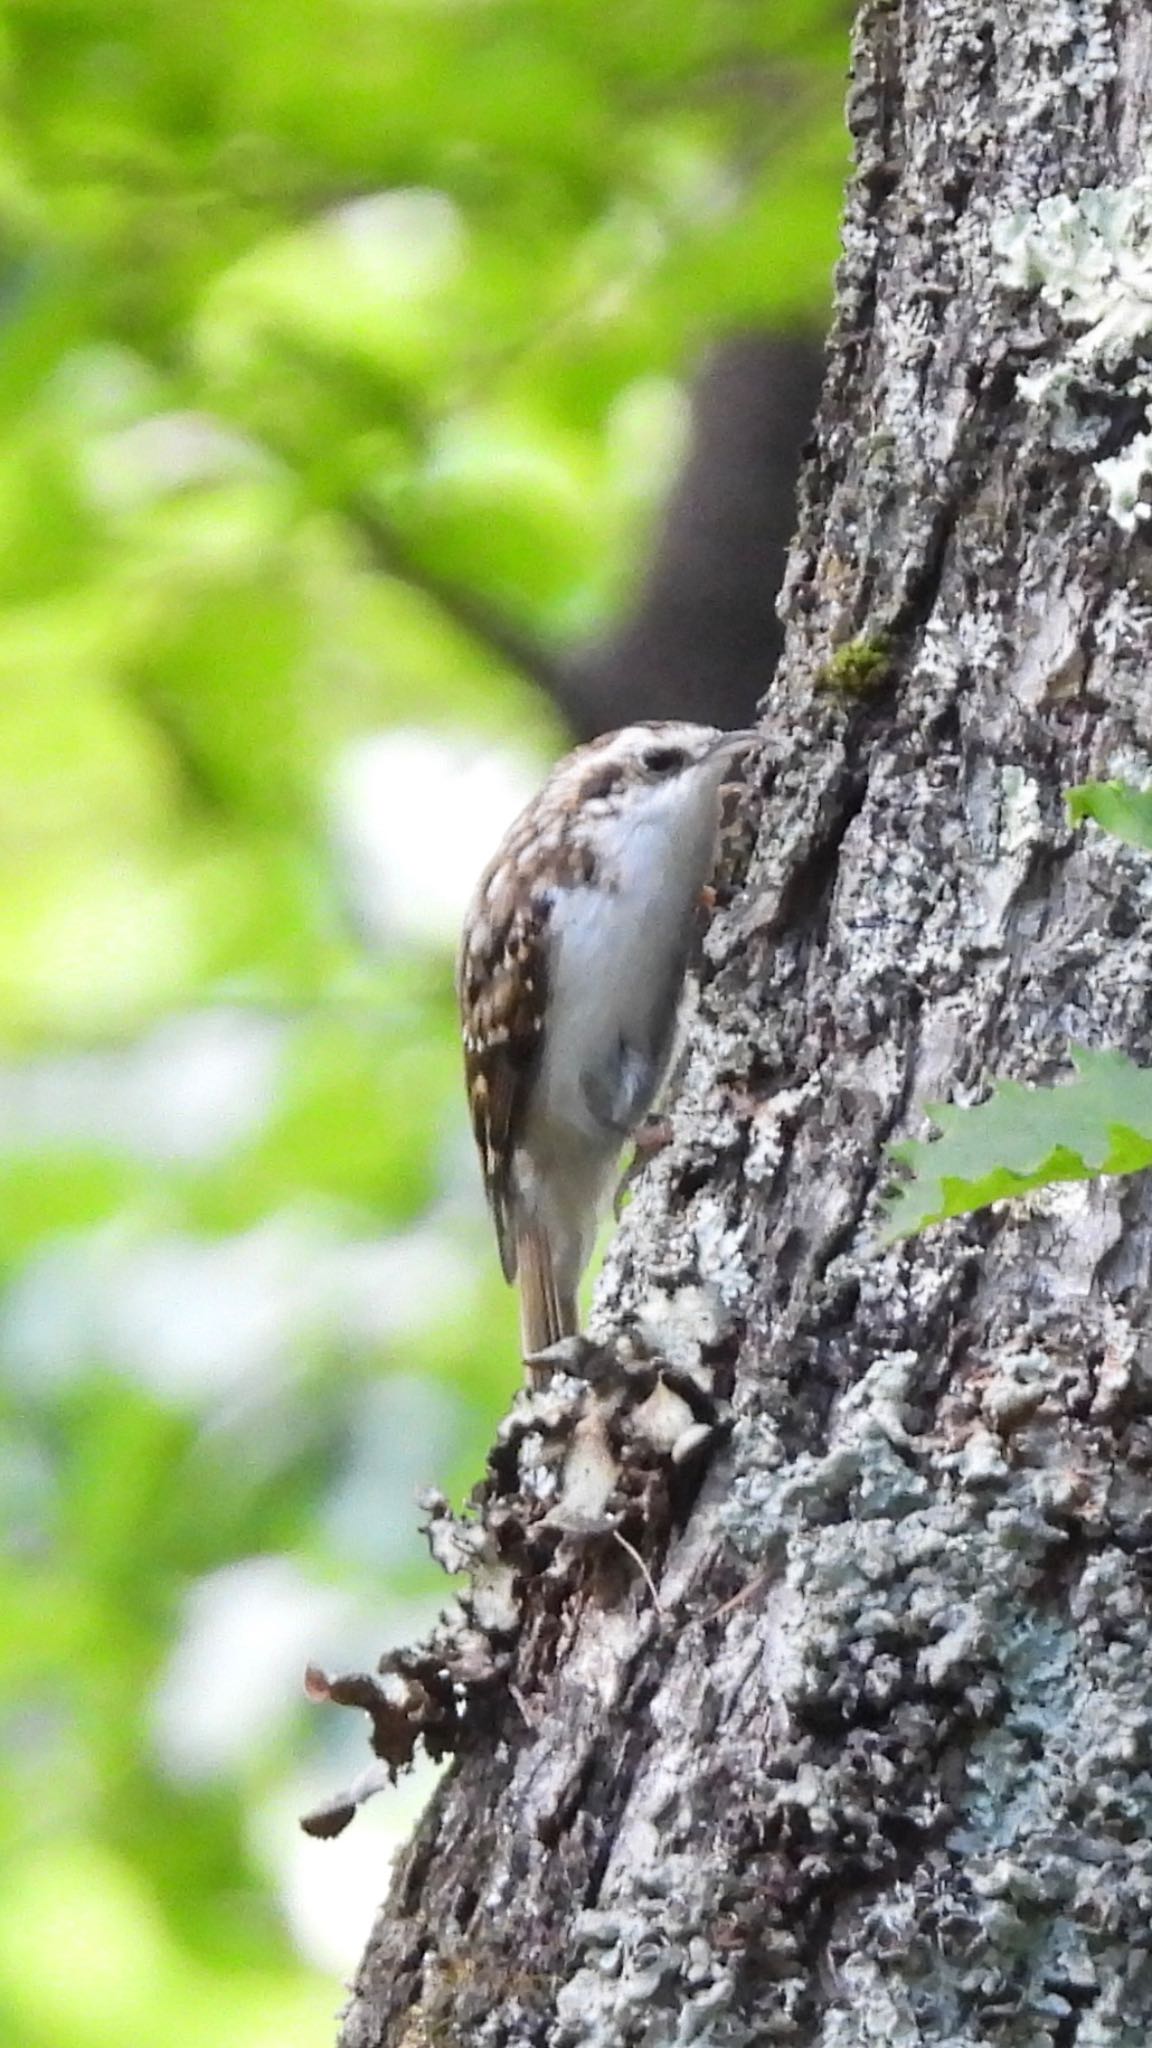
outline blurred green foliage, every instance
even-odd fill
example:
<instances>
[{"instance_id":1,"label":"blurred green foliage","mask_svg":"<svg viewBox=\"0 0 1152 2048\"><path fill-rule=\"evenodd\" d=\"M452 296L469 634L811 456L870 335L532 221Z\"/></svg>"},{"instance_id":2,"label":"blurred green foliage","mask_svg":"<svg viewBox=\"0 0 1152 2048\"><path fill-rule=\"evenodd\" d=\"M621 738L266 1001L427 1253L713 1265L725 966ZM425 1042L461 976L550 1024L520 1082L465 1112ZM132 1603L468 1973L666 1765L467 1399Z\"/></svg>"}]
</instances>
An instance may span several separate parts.
<instances>
[{"instance_id":1,"label":"blurred green foliage","mask_svg":"<svg viewBox=\"0 0 1152 2048\"><path fill-rule=\"evenodd\" d=\"M473 750L508 739L541 756L561 738L546 702L442 601L446 587L500 612L547 650L601 623L621 597L679 445L682 377L710 335L823 316L842 178L846 7L831 0L619 0L203 0L15 0L4 21L0 212L0 1516L5 1540L0 1617L0 2031L8 2048L284 2048L327 2040L338 1995L292 1895L292 1810L360 1765L361 1731L295 1703L303 1657L364 1658L416 1626L434 1587L414 1535L411 1489L423 1480L465 1489L516 1374L512 1307L494 1273L461 1111L446 938L431 925L372 933L337 853L334 791L345 750L374 729L423 726ZM316 1889L337 1886L345 1843L303 1846Z\"/></svg>"}]
</instances>

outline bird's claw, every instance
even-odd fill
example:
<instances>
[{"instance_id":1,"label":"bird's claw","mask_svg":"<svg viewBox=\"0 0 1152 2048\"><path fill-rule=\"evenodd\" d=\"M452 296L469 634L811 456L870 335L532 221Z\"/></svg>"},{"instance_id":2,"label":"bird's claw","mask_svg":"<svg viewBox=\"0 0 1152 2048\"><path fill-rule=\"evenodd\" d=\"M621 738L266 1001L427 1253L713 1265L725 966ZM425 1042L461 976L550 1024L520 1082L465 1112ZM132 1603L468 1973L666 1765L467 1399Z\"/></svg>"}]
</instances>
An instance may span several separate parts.
<instances>
[{"instance_id":1,"label":"bird's claw","mask_svg":"<svg viewBox=\"0 0 1152 2048\"><path fill-rule=\"evenodd\" d=\"M634 1181L654 1156L671 1143L672 1127L668 1117L655 1117L648 1120L635 1135L633 1153L618 1183L613 1202L614 1220L619 1221L625 1200Z\"/></svg>"}]
</instances>

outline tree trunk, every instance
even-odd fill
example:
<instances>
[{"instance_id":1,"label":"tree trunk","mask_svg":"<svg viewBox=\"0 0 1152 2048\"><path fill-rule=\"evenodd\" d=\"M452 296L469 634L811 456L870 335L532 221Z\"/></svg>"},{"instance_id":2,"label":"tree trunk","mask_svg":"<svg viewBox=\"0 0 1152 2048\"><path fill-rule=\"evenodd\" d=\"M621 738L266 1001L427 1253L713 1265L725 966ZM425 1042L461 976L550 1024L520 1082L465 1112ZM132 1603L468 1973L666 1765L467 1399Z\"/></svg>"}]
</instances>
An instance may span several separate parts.
<instances>
[{"instance_id":1,"label":"tree trunk","mask_svg":"<svg viewBox=\"0 0 1152 2048\"><path fill-rule=\"evenodd\" d=\"M1058 1190L878 1251L886 1144L934 1099L973 1096L997 1073L1052 1079L1076 1042L1152 1055L1148 858L1065 821L1061 790L1091 775L1150 776L1152 579L1134 498L1152 329L1145 187L1110 211L1090 249L1083 192L1138 180L1152 153L1152 25L1142 0L873 0L858 25L851 113L857 151L825 397L786 591L787 651L765 713L772 762L706 949L700 1009L670 1145L644 1175L608 1262L587 1383L565 1374L524 1396L493 1457L475 1525L433 1516L436 1546L474 1569L469 1620L375 1677L329 1688L371 1711L381 1752L406 1755L414 1728L457 1758L401 1863L343 2023L343 2048L667 2048L680 2043L1144 2048L1152 2033L1152 1633L1145 1557L1152 1534L1152 1389L1148 1345L1152 1194L1147 1177ZM1092 293L1110 252L1133 284L1125 318L1094 326Z\"/></svg>"}]
</instances>

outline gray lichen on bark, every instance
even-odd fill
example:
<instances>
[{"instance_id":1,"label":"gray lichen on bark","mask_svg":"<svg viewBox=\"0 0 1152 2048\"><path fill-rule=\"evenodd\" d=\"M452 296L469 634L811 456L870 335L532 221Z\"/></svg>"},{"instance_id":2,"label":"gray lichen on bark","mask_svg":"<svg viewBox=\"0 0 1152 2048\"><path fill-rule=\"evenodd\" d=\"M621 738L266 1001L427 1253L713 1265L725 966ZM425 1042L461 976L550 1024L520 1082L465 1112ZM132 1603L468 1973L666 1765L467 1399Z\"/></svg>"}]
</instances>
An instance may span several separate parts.
<instances>
[{"instance_id":1,"label":"gray lichen on bark","mask_svg":"<svg viewBox=\"0 0 1152 2048\"><path fill-rule=\"evenodd\" d=\"M1143 2048L1152 2030L1152 1608L1149 1600L1152 1198L1146 1179L1063 1189L879 1249L886 1144L936 1098L972 1099L994 1073L1051 1080L1076 1042L1152 1057L1152 870L1143 854L1066 823L1062 789L1094 775L1152 776L1152 560L1140 531L1119 532L1098 469L1137 435L1127 368L1084 362L1074 391L1084 432L1056 433L1019 384L1068 345L1056 310L1004 277L997 225L1058 195L1132 182L1152 147L1152 23L1135 0L873 0L858 23L851 115L856 151L823 410L786 591L787 650L764 714L770 754L707 948L698 1016L669 1146L645 1174L610 1254L597 1299L600 1383L565 1379L527 1396L494 1461L475 1542L506 1604L476 1644L442 1652L441 1724L458 1759L400 1866L344 2021L344 2048L450 2043L582 2048L795 2042L830 2048ZM841 647L882 640L890 659L874 690L818 688Z\"/></svg>"}]
</instances>

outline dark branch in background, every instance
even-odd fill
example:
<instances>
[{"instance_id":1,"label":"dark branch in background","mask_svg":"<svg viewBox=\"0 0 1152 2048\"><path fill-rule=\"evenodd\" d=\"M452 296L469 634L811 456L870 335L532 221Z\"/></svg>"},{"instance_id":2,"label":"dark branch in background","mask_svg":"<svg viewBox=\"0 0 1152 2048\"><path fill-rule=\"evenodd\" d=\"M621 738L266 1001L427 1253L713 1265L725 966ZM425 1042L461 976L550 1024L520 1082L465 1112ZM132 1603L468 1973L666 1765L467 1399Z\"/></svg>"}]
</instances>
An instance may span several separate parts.
<instances>
[{"instance_id":1,"label":"dark branch in background","mask_svg":"<svg viewBox=\"0 0 1152 2048\"><path fill-rule=\"evenodd\" d=\"M567 715L563 659L489 599L465 585L450 580L419 561L372 500L361 493L344 508L347 519L361 534L379 567L429 597L451 621L558 702Z\"/></svg>"},{"instance_id":2,"label":"dark branch in background","mask_svg":"<svg viewBox=\"0 0 1152 2048\"><path fill-rule=\"evenodd\" d=\"M692 434L684 468L669 502L653 555L632 610L605 638L569 658L565 682L568 714L579 732L590 734L635 718L678 716L734 727L749 721L770 679L782 642L775 606L794 525L796 474L821 387L822 350L810 337L749 333L717 343L703 363L692 394Z\"/></svg>"},{"instance_id":3,"label":"dark branch in background","mask_svg":"<svg viewBox=\"0 0 1152 2048\"><path fill-rule=\"evenodd\" d=\"M640 718L679 716L735 727L750 720L771 676L782 640L775 604L794 523L796 475L820 388L822 350L810 337L749 333L720 342L708 353L693 388L691 442L633 605L621 621L594 644L566 653L553 651L493 601L421 564L371 499L361 494L346 509L381 567L430 597L448 617L550 696L579 739Z\"/></svg>"}]
</instances>

